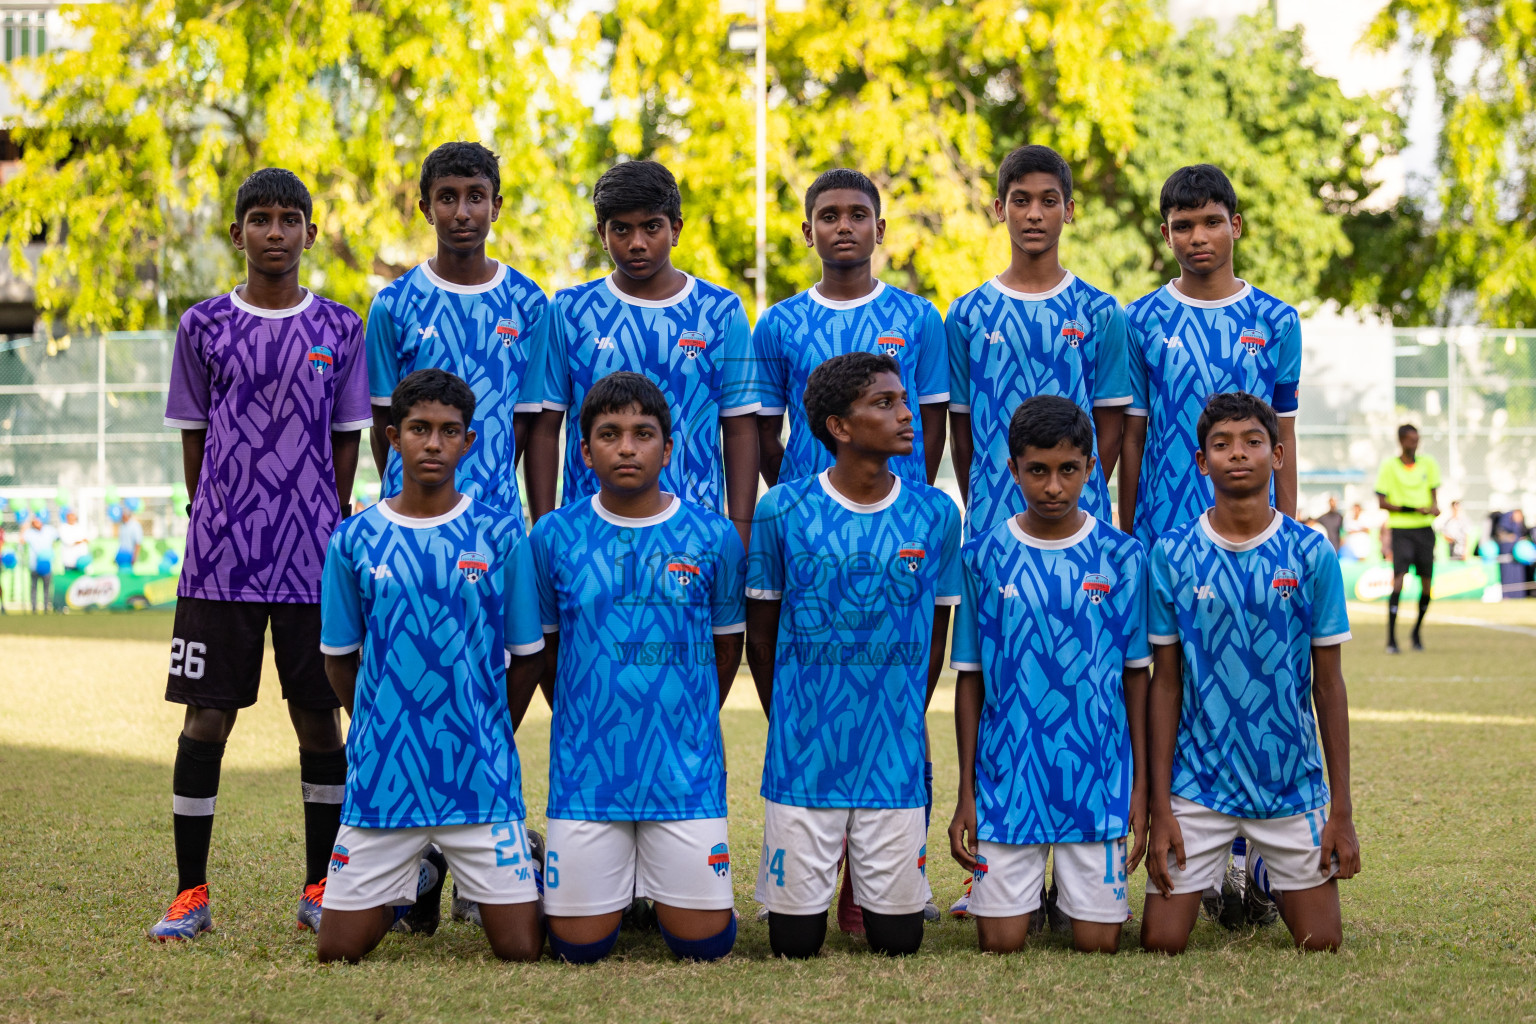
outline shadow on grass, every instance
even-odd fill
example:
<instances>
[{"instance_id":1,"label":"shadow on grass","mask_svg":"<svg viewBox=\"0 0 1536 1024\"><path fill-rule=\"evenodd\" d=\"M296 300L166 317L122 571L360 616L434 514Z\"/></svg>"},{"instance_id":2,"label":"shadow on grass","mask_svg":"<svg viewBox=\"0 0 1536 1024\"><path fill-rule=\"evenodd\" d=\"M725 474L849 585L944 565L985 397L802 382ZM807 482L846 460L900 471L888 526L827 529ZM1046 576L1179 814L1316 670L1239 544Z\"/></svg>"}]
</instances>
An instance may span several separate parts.
<instances>
[{"instance_id":1,"label":"shadow on grass","mask_svg":"<svg viewBox=\"0 0 1536 1024\"><path fill-rule=\"evenodd\" d=\"M174 610L153 610L114 612L98 610L42 614L20 614L12 612L0 617L0 635L20 635L44 637L143 640L169 643L174 619Z\"/></svg>"}]
</instances>

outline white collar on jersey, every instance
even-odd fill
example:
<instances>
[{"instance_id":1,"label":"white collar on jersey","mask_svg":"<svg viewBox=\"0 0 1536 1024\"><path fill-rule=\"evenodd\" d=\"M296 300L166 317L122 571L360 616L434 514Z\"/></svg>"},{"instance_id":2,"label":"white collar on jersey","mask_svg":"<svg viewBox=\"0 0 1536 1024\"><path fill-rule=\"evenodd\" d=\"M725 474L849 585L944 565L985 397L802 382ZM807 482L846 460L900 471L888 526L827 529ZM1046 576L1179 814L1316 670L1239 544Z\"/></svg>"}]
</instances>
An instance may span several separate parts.
<instances>
[{"instance_id":1,"label":"white collar on jersey","mask_svg":"<svg viewBox=\"0 0 1536 1024\"><path fill-rule=\"evenodd\" d=\"M839 504L850 511L862 514L871 514L879 512L891 506L899 498L902 488L901 476L893 474L894 482L888 494L877 502L864 504L854 502L841 493L831 482L829 476L830 470L826 470L818 475L818 480L825 493Z\"/></svg>"},{"instance_id":2,"label":"white collar on jersey","mask_svg":"<svg viewBox=\"0 0 1536 1024\"><path fill-rule=\"evenodd\" d=\"M241 299L236 290L232 290L229 294L233 304L239 310L264 319L282 319L291 317L301 314L311 306L315 297L313 292L306 288L304 297L298 305L284 309L268 309L254 306Z\"/></svg>"},{"instance_id":3,"label":"white collar on jersey","mask_svg":"<svg viewBox=\"0 0 1536 1024\"><path fill-rule=\"evenodd\" d=\"M663 495L672 499L670 503L663 511L648 517L627 517L611 512L600 502L600 492L592 496L591 502L594 512L604 521L621 527L632 528L646 527L662 523L673 517L681 508L681 502L676 495L663 491Z\"/></svg>"},{"instance_id":4,"label":"white collar on jersey","mask_svg":"<svg viewBox=\"0 0 1536 1024\"><path fill-rule=\"evenodd\" d=\"M507 265L497 261L497 268L491 280L482 284L468 285L453 283L442 278L433 271L427 260L418 266L423 275L432 285L448 292L467 295L484 293L493 290L503 282L506 276Z\"/></svg>"},{"instance_id":5,"label":"white collar on jersey","mask_svg":"<svg viewBox=\"0 0 1536 1024\"><path fill-rule=\"evenodd\" d=\"M988 283L1005 296L1022 301L1038 301L1050 299L1064 292L1076 280L1074 274L1065 270L1063 279L1056 285L1047 291L1035 293L1023 292L1008 287L1001 282L1000 277L994 277Z\"/></svg>"},{"instance_id":6,"label":"white collar on jersey","mask_svg":"<svg viewBox=\"0 0 1536 1024\"><path fill-rule=\"evenodd\" d=\"M694 276L685 273L685 284L676 294L665 299L657 300L642 299L624 293L613 283L616 271L604 278L604 282L609 291L614 297L627 304L648 308L667 308L681 303L690 297L695 288L696 280Z\"/></svg>"},{"instance_id":7,"label":"white collar on jersey","mask_svg":"<svg viewBox=\"0 0 1536 1024\"><path fill-rule=\"evenodd\" d=\"M1008 518L1009 529L1015 539L1026 546L1041 550L1063 550L1074 546L1088 537L1096 525L1096 518L1090 514L1086 514L1083 525L1072 535L1065 538L1050 540L1035 537L1027 533L1019 526L1017 514Z\"/></svg>"},{"instance_id":8,"label":"white collar on jersey","mask_svg":"<svg viewBox=\"0 0 1536 1024\"><path fill-rule=\"evenodd\" d=\"M462 494L460 500L452 510L439 516L423 518L405 516L391 509L386 499L381 499L375 506L383 517L390 522L411 529L426 529L444 525L452 521L469 509L472 499L468 494Z\"/></svg>"},{"instance_id":9,"label":"white collar on jersey","mask_svg":"<svg viewBox=\"0 0 1536 1024\"><path fill-rule=\"evenodd\" d=\"M1200 527L1209 540L1214 544L1226 550L1239 553L1254 549L1270 539L1281 527L1284 517L1278 510L1272 509L1273 516L1270 523L1260 534L1241 542L1235 542L1221 536L1215 531L1210 522L1210 511L1208 508L1199 518Z\"/></svg>"},{"instance_id":10,"label":"white collar on jersey","mask_svg":"<svg viewBox=\"0 0 1536 1024\"><path fill-rule=\"evenodd\" d=\"M830 309L843 310L857 308L874 301L882 294L886 287L883 281L876 279L874 288L864 296L855 299L843 300L836 300L827 298L820 293L819 285L813 285L807 291L811 300L822 306Z\"/></svg>"},{"instance_id":11,"label":"white collar on jersey","mask_svg":"<svg viewBox=\"0 0 1536 1024\"><path fill-rule=\"evenodd\" d=\"M1231 296L1216 300L1202 300L1189 297L1183 294L1176 286L1175 281L1171 281L1164 287L1170 296L1180 303L1194 307L1212 309L1225 307L1236 303L1248 297L1252 290L1248 282L1240 280L1241 288Z\"/></svg>"}]
</instances>

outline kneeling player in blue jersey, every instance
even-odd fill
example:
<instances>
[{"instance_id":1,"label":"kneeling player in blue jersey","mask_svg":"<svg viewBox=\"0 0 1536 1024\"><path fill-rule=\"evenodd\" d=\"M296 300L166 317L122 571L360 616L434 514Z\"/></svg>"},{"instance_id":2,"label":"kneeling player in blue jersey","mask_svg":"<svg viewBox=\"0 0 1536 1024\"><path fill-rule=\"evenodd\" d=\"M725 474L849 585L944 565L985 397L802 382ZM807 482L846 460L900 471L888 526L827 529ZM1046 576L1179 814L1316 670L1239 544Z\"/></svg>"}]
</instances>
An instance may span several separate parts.
<instances>
[{"instance_id":1,"label":"kneeling player in blue jersey","mask_svg":"<svg viewBox=\"0 0 1536 1024\"><path fill-rule=\"evenodd\" d=\"M343 820L332 856L318 947L319 959L356 961L371 951L418 897L421 858L435 843L465 897L477 901L492 951L501 959L535 961L542 951L542 928L536 867L525 828L520 765L513 737L543 670L530 549L519 519L456 491L455 468L476 437L469 427L476 401L465 381L437 368L408 375L393 391L388 437L403 470L402 492L343 522L330 541L323 574L321 646L332 685L351 716ZM430 898L442 891L439 876Z\"/></svg>"},{"instance_id":2,"label":"kneeling player in blue jersey","mask_svg":"<svg viewBox=\"0 0 1536 1024\"><path fill-rule=\"evenodd\" d=\"M725 769L719 712L739 664L744 630L744 550L734 526L725 516L660 489L660 478L673 453L671 411L659 387L640 374L618 371L599 380L587 391L580 410L581 456L598 483L598 492L539 518L532 534L539 609L546 640L546 677L553 676L546 893L551 948L558 957L579 964L606 957L617 938L622 912L636 897L653 899L661 934L676 956L713 961L730 953L736 932L726 817Z\"/></svg>"},{"instance_id":3,"label":"kneeling player in blue jersey","mask_svg":"<svg viewBox=\"0 0 1536 1024\"><path fill-rule=\"evenodd\" d=\"M926 874L925 712L941 667L949 608L960 600L960 514L944 491L894 473L889 463L913 453L915 426L899 364L889 355L859 352L834 356L810 373L803 397L809 428L836 462L818 474L775 486L760 502L754 522L747 583L749 663L770 726L761 794L768 800L756 896L768 909L770 946L775 954L798 958L813 956L823 944L843 846L870 948L891 955L914 954L923 940L923 909L931 896Z\"/></svg>"},{"instance_id":4,"label":"kneeling player in blue jersey","mask_svg":"<svg viewBox=\"0 0 1536 1024\"><path fill-rule=\"evenodd\" d=\"M1239 391L1210 397L1197 424L1197 466L1214 488L1215 507L1159 538L1151 553L1150 640L1157 650L1148 706L1148 761L1151 832L1142 945L1154 951L1181 953L1196 919L1203 889L1218 883L1233 839L1243 836L1258 855L1253 886L1268 889L1299 947L1335 950L1343 940L1337 878L1350 878L1360 870L1360 850L1352 820L1347 703L1339 646L1350 638L1340 566L1326 538L1270 507L1270 480L1286 457L1274 409L1257 397Z\"/></svg>"},{"instance_id":5,"label":"kneeling player in blue jersey","mask_svg":"<svg viewBox=\"0 0 1536 1024\"><path fill-rule=\"evenodd\" d=\"M951 664L959 672L954 710L960 769L959 799L949 832L953 857L973 874L968 913L976 919L981 951L1005 953L1022 949L1040 903L1048 853L1053 855L1057 907L1070 920L1074 945L1079 951L1114 953L1128 913L1127 881L1144 852L1147 826L1144 763L1145 705L1151 656L1146 639L1146 555L1142 544L1078 507L1084 485L1096 474L1093 423L1078 403L1061 396L1034 396L1021 404L1010 420L1008 469L1021 490L1025 509L965 543L966 591L956 625ZM1128 855L1126 835L1137 840Z\"/></svg>"}]
</instances>

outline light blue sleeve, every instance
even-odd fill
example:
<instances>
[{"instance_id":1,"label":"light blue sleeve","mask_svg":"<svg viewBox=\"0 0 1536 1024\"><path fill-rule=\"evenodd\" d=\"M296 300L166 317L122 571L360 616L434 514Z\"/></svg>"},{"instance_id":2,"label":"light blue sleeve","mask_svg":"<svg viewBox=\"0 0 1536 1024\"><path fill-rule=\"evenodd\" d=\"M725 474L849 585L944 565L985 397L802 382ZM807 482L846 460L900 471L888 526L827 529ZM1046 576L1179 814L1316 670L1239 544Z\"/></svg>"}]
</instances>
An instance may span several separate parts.
<instances>
[{"instance_id":1,"label":"light blue sleeve","mask_svg":"<svg viewBox=\"0 0 1536 1024\"><path fill-rule=\"evenodd\" d=\"M937 497L941 510L939 547L940 559L935 601L936 605L958 605L963 603L965 571L961 561L961 520L959 512L951 498L945 492L939 491Z\"/></svg>"},{"instance_id":2,"label":"light blue sleeve","mask_svg":"<svg viewBox=\"0 0 1536 1024\"><path fill-rule=\"evenodd\" d=\"M916 369L917 403L922 404L945 402L951 399L948 341L943 322L934 306L925 300L923 304L925 308L920 331L918 364Z\"/></svg>"},{"instance_id":3,"label":"light blue sleeve","mask_svg":"<svg viewBox=\"0 0 1536 1024\"><path fill-rule=\"evenodd\" d=\"M1149 370L1146 360L1146 351L1141 339L1144 328L1127 320L1126 364L1130 387L1131 401L1127 409L1127 415L1148 416L1150 407L1149 384Z\"/></svg>"},{"instance_id":4,"label":"light blue sleeve","mask_svg":"<svg viewBox=\"0 0 1536 1024\"><path fill-rule=\"evenodd\" d=\"M332 535L328 545L322 573L321 607L322 621L320 648L323 654L342 655L358 650L364 642L365 622L359 585L345 542L349 531L337 530Z\"/></svg>"},{"instance_id":5,"label":"light blue sleeve","mask_svg":"<svg viewBox=\"0 0 1536 1024\"><path fill-rule=\"evenodd\" d=\"M982 671L979 630L979 581L968 565L962 564L963 584L963 597L955 613L951 643L950 666L957 671Z\"/></svg>"},{"instance_id":6,"label":"light blue sleeve","mask_svg":"<svg viewBox=\"0 0 1536 1024\"><path fill-rule=\"evenodd\" d=\"M1165 546L1160 541L1154 543L1150 558L1150 584L1147 595L1147 641L1153 645L1170 645L1179 643L1177 612L1174 603L1174 588L1172 567L1168 563Z\"/></svg>"},{"instance_id":7,"label":"light blue sleeve","mask_svg":"<svg viewBox=\"0 0 1536 1024\"><path fill-rule=\"evenodd\" d=\"M546 334L551 304L541 291L536 291L522 310L526 325L528 358L522 379L519 383L514 412L537 412L542 409L543 377L545 366L545 346L548 340Z\"/></svg>"},{"instance_id":8,"label":"light blue sleeve","mask_svg":"<svg viewBox=\"0 0 1536 1024\"><path fill-rule=\"evenodd\" d=\"M1149 562L1144 549L1137 543L1131 548L1132 554L1127 562L1128 572L1134 591L1127 628L1125 662L1126 668L1141 668L1150 666L1152 658L1148 637L1148 612L1151 581Z\"/></svg>"},{"instance_id":9,"label":"light blue sleeve","mask_svg":"<svg viewBox=\"0 0 1536 1024\"><path fill-rule=\"evenodd\" d=\"M951 306L944 322L949 368L949 406L951 411L969 414L971 398L970 364L966 326L959 311L960 303L957 299Z\"/></svg>"},{"instance_id":10,"label":"light blue sleeve","mask_svg":"<svg viewBox=\"0 0 1536 1024\"><path fill-rule=\"evenodd\" d=\"M510 654L519 656L532 655L545 647L540 619L540 597L530 538L520 534L515 539L504 569L504 644Z\"/></svg>"},{"instance_id":11,"label":"light blue sleeve","mask_svg":"<svg viewBox=\"0 0 1536 1024\"><path fill-rule=\"evenodd\" d=\"M1308 557L1308 575L1307 584L1311 590L1313 620L1310 634L1313 646L1326 646L1340 644L1351 638L1346 602L1346 597L1339 560L1326 542L1313 545Z\"/></svg>"},{"instance_id":12,"label":"light blue sleeve","mask_svg":"<svg viewBox=\"0 0 1536 1024\"><path fill-rule=\"evenodd\" d=\"M547 409L568 410L572 402L572 393L569 357L561 295L557 293L554 300L550 302L540 320L538 347L544 353L539 384L540 403Z\"/></svg>"},{"instance_id":13,"label":"light blue sleeve","mask_svg":"<svg viewBox=\"0 0 1536 1024\"><path fill-rule=\"evenodd\" d=\"M740 300L732 296L728 313L724 325L724 374L720 408L722 417L730 417L757 412L762 406L762 383L745 312Z\"/></svg>"},{"instance_id":14,"label":"light blue sleeve","mask_svg":"<svg viewBox=\"0 0 1536 1024\"><path fill-rule=\"evenodd\" d=\"M543 520L535 525L528 540L533 566L534 585L537 593L538 616L542 632L546 634L559 631L559 612L549 550L549 530Z\"/></svg>"},{"instance_id":15,"label":"light blue sleeve","mask_svg":"<svg viewBox=\"0 0 1536 1024\"><path fill-rule=\"evenodd\" d=\"M385 302L377 295L369 308L365 331L365 344L369 393L374 405L386 405L395 387L403 377L400 366L397 328Z\"/></svg>"},{"instance_id":16,"label":"light blue sleeve","mask_svg":"<svg viewBox=\"0 0 1536 1024\"><path fill-rule=\"evenodd\" d=\"M753 331L753 343L754 357L759 380L760 415L782 415L787 410L787 364L781 354L778 342L778 323L784 317L771 307L759 320Z\"/></svg>"},{"instance_id":17,"label":"light blue sleeve","mask_svg":"<svg viewBox=\"0 0 1536 1024\"><path fill-rule=\"evenodd\" d=\"M778 512L781 487L776 486L767 492L757 506L750 540L751 548L748 560L745 583L745 596L757 600L781 600L784 586L784 548L783 541L784 519Z\"/></svg>"},{"instance_id":18,"label":"light blue sleeve","mask_svg":"<svg viewBox=\"0 0 1536 1024\"><path fill-rule=\"evenodd\" d=\"M1294 310L1288 310L1286 318L1279 331L1277 377L1272 405L1279 416L1295 416L1299 409L1299 390L1302 356L1302 342L1299 318Z\"/></svg>"},{"instance_id":19,"label":"light blue sleeve","mask_svg":"<svg viewBox=\"0 0 1536 1024\"><path fill-rule=\"evenodd\" d=\"M735 527L725 520L717 543L720 561L712 582L711 602L712 610L712 633L722 635L745 632L745 594L746 555Z\"/></svg>"},{"instance_id":20,"label":"light blue sleeve","mask_svg":"<svg viewBox=\"0 0 1536 1024\"><path fill-rule=\"evenodd\" d=\"M1124 311L1117 302L1111 301L1103 316L1095 372L1093 399L1094 406L1115 406L1132 404L1132 393L1127 358L1127 321Z\"/></svg>"}]
</instances>

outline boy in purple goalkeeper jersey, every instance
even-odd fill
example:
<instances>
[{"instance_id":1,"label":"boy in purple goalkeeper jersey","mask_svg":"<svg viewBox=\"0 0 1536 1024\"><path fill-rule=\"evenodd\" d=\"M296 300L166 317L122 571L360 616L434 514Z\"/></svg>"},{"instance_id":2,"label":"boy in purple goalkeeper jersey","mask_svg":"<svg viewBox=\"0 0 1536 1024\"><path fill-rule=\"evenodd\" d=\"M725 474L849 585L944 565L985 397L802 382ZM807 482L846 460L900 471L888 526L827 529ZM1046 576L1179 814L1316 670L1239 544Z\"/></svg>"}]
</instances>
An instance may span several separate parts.
<instances>
[{"instance_id":1,"label":"boy in purple goalkeeper jersey","mask_svg":"<svg viewBox=\"0 0 1536 1024\"><path fill-rule=\"evenodd\" d=\"M301 927L318 928L328 861L339 823L347 769L336 698L326 676L320 649L320 586L325 549L350 497L361 429L371 423L361 320L351 311L299 286L301 256L315 241L311 197L292 172L269 167L252 174L239 188L230 238L247 259L247 281L231 293L206 300L184 313L177 333L165 423L182 431L184 468L191 501L185 563L180 577L166 699L187 706L173 774L173 823L179 880L176 900L148 934L157 940L188 939L212 928L206 870L222 756L238 710L256 702L269 621L279 679L299 741L306 838L306 886L297 912Z\"/></svg>"}]
</instances>

